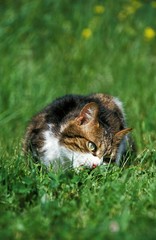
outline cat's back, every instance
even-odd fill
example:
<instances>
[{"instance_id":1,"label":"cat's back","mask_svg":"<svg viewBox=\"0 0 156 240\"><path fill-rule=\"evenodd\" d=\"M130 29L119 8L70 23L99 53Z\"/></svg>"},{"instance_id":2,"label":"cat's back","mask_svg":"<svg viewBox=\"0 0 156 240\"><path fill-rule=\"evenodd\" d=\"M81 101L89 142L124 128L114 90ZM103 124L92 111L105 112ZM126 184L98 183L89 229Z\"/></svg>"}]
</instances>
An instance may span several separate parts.
<instances>
[{"instance_id":1,"label":"cat's back","mask_svg":"<svg viewBox=\"0 0 156 240\"><path fill-rule=\"evenodd\" d=\"M52 123L57 125L61 123L64 119L65 117L71 113L75 114L74 113L74 112L79 110L80 107L85 99L85 96L78 95L74 95L70 94L71 95L66 95L62 97L58 98L55 100L45 108L43 109L42 113L44 113L46 117L46 122L48 123Z\"/></svg>"},{"instance_id":2,"label":"cat's back","mask_svg":"<svg viewBox=\"0 0 156 240\"><path fill-rule=\"evenodd\" d=\"M96 102L102 112L104 109L115 110L119 110L117 105L115 102L113 97L105 94L100 93L98 94L92 94L84 96L82 95L76 95L74 94L66 95L55 100L41 111L40 113L35 116L35 118L39 116L40 115L44 115L46 123L54 124L56 127L65 121L67 117L67 119L73 118L77 115L78 115L81 109L88 103L92 102Z\"/></svg>"},{"instance_id":3,"label":"cat's back","mask_svg":"<svg viewBox=\"0 0 156 240\"><path fill-rule=\"evenodd\" d=\"M33 117L28 126L25 137L24 145L24 149L27 153L27 151L33 149L38 149L42 148L45 137L44 133L48 131L50 135L52 134L56 141L59 137L61 125L78 116L83 107L90 102L94 102L98 105L99 111L98 117L99 121L103 126L107 125L112 132L116 132L124 127L125 123L124 121L124 117L120 101L111 96L100 93L98 94L92 94L87 96L79 95L66 95L55 100L50 104Z\"/></svg>"},{"instance_id":4,"label":"cat's back","mask_svg":"<svg viewBox=\"0 0 156 240\"><path fill-rule=\"evenodd\" d=\"M67 116L74 115L74 113L78 110L80 106L84 101L85 97L80 95L75 95L69 94L71 95L66 95L55 100L34 116L32 118L27 127L24 142L24 152L26 152L32 149L40 148L43 144L44 139L43 136L43 132L47 131L49 129L49 125L53 126L53 134L57 137L59 130L60 126Z\"/></svg>"}]
</instances>

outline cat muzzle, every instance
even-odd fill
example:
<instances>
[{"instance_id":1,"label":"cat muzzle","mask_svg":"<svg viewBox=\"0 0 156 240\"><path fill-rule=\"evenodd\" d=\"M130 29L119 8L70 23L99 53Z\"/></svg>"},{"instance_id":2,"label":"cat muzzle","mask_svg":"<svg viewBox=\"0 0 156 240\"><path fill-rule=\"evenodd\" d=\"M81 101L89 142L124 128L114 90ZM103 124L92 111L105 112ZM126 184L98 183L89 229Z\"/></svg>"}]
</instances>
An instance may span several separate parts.
<instances>
[{"instance_id":1,"label":"cat muzzle","mask_svg":"<svg viewBox=\"0 0 156 240\"><path fill-rule=\"evenodd\" d=\"M97 164L93 164L92 167L92 169L94 169L99 165Z\"/></svg>"}]
</instances>

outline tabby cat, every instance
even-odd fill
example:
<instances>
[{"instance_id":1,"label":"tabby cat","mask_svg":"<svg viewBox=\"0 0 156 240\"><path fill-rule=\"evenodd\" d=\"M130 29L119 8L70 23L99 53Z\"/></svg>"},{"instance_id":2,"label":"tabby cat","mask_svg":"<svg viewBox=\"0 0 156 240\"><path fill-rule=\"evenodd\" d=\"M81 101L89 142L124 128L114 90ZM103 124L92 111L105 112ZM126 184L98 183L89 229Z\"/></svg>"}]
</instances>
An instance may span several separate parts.
<instances>
[{"instance_id":1,"label":"tabby cat","mask_svg":"<svg viewBox=\"0 0 156 240\"><path fill-rule=\"evenodd\" d=\"M124 111L123 110L122 104L117 98L107 95L98 93L100 94L93 94L88 96L76 95L67 95L57 99L45 108L35 116L34 116L27 129L24 144L24 151L29 152L36 158L47 166L51 164L55 167L60 164L64 167L67 163L74 168L77 168L83 166L91 169L108 162L115 162L118 164L120 160L127 151L132 149L129 133L132 129L126 127Z\"/></svg>"}]
</instances>

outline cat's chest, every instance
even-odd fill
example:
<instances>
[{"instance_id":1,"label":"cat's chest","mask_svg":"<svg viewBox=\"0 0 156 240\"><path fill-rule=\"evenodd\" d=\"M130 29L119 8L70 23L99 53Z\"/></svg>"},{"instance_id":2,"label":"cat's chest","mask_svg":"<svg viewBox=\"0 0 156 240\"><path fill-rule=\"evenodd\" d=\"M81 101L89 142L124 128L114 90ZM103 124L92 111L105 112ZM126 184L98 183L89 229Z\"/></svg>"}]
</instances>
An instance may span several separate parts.
<instances>
[{"instance_id":1,"label":"cat's chest","mask_svg":"<svg viewBox=\"0 0 156 240\"><path fill-rule=\"evenodd\" d=\"M63 159L68 158L66 159L71 159L72 152L66 148L64 146L60 145L59 140L55 135L51 127L48 127L50 128L42 133L43 135L44 140L41 152L42 152L42 156L41 157L44 164L48 165L53 162L56 161L63 161Z\"/></svg>"}]
</instances>

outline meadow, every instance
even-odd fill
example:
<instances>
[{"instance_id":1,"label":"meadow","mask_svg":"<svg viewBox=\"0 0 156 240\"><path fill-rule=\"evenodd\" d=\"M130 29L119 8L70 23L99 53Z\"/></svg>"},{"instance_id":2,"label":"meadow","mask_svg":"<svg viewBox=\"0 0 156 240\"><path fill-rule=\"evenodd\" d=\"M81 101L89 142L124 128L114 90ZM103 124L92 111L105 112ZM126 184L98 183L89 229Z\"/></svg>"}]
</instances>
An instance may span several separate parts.
<instances>
[{"instance_id":1,"label":"meadow","mask_svg":"<svg viewBox=\"0 0 156 240\"><path fill-rule=\"evenodd\" d=\"M32 240L37 239L103 239L148 240L156 239L156 128L155 124L156 116L156 1L122 0L117 1L111 0L73 0L34 0L30 1L22 0L6 0L0 2L0 51L1 55L0 76L0 239ZM31 158L26 158L22 152L22 141L28 121L36 112L56 98L69 93L88 94L94 92L100 92L110 94L118 97L123 101L129 127L133 128L133 135L137 148L137 156L132 159L129 167L111 165L99 167L90 172L84 170L78 174L72 170L54 172L52 168L47 169L39 163L35 165Z\"/></svg>"}]
</instances>

